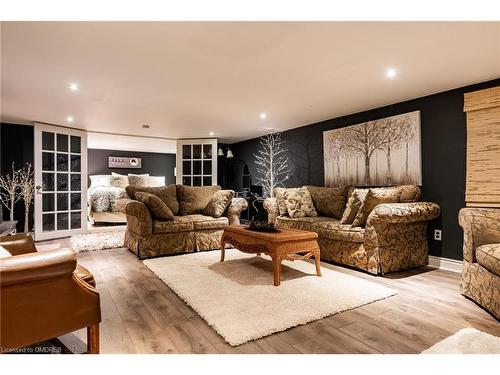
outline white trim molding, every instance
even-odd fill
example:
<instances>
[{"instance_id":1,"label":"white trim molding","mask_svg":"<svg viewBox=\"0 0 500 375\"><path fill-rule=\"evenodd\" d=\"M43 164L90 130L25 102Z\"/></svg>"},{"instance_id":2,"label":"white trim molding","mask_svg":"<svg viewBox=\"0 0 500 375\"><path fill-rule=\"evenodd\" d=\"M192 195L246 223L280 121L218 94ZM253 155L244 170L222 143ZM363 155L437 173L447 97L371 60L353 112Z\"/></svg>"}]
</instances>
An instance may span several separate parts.
<instances>
[{"instance_id":1,"label":"white trim molding","mask_svg":"<svg viewBox=\"0 0 500 375\"><path fill-rule=\"evenodd\" d=\"M428 266L435 268L436 268L453 272L461 273L462 271L463 262L461 261L456 260L442 257L430 256L429 254L428 259L429 257L429 262Z\"/></svg>"}]
</instances>

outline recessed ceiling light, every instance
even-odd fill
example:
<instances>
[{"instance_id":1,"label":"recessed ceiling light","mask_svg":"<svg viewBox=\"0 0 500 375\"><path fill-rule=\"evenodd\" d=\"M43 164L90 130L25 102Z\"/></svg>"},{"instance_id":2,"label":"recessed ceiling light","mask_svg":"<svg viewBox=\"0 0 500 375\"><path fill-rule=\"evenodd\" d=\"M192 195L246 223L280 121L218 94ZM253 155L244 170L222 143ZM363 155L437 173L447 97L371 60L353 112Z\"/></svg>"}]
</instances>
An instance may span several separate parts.
<instances>
[{"instance_id":1,"label":"recessed ceiling light","mask_svg":"<svg viewBox=\"0 0 500 375\"><path fill-rule=\"evenodd\" d=\"M75 119L71 116L68 116L66 119L66 120L68 123L72 123L74 120Z\"/></svg>"},{"instance_id":2,"label":"recessed ceiling light","mask_svg":"<svg viewBox=\"0 0 500 375\"><path fill-rule=\"evenodd\" d=\"M68 86L71 91L78 91L79 88L77 83L70 83Z\"/></svg>"},{"instance_id":3,"label":"recessed ceiling light","mask_svg":"<svg viewBox=\"0 0 500 375\"><path fill-rule=\"evenodd\" d=\"M209 134L210 136L214 136L216 134L212 131L210 131Z\"/></svg>"},{"instance_id":4,"label":"recessed ceiling light","mask_svg":"<svg viewBox=\"0 0 500 375\"><path fill-rule=\"evenodd\" d=\"M149 129L150 127L150 125L146 124L145 124L141 126L143 127L141 128Z\"/></svg>"},{"instance_id":5,"label":"recessed ceiling light","mask_svg":"<svg viewBox=\"0 0 500 375\"><path fill-rule=\"evenodd\" d=\"M392 68L388 68L386 71L386 77L390 79L392 79L396 77L397 73L396 69Z\"/></svg>"},{"instance_id":6,"label":"recessed ceiling light","mask_svg":"<svg viewBox=\"0 0 500 375\"><path fill-rule=\"evenodd\" d=\"M267 118L267 114L265 113L261 113L260 116L260 118L264 120L265 119Z\"/></svg>"}]
</instances>

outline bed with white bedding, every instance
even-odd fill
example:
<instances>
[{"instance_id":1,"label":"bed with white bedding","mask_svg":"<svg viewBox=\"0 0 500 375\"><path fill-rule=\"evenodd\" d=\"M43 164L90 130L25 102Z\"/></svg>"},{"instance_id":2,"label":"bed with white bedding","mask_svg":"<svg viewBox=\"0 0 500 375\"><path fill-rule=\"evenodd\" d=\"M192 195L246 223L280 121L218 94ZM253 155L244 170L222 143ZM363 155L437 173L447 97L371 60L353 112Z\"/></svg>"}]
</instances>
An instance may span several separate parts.
<instances>
[{"instance_id":1,"label":"bed with white bedding","mask_svg":"<svg viewBox=\"0 0 500 375\"><path fill-rule=\"evenodd\" d=\"M87 191L88 199L88 219L91 224L102 223L111 223L115 224L126 223L126 215L120 211L116 204L117 200L128 197L125 191L125 187L129 185L146 186L165 186L165 176L149 176L148 174L138 175L121 175L114 173L111 175L96 175L90 176L91 184Z\"/></svg>"}]
</instances>

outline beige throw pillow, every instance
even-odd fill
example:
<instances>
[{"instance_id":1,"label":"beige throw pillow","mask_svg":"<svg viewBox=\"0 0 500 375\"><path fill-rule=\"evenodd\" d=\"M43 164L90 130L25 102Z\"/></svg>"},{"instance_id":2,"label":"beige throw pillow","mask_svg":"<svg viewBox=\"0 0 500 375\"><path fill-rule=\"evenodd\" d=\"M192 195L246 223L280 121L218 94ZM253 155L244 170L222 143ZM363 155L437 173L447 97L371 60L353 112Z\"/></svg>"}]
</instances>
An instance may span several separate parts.
<instances>
[{"instance_id":1,"label":"beige throw pillow","mask_svg":"<svg viewBox=\"0 0 500 375\"><path fill-rule=\"evenodd\" d=\"M341 219L340 222L342 224L352 224L368 192L368 189L360 189L354 188L352 192L348 198L347 204Z\"/></svg>"},{"instance_id":2,"label":"beige throw pillow","mask_svg":"<svg viewBox=\"0 0 500 375\"><path fill-rule=\"evenodd\" d=\"M305 217L313 217L317 216L317 212L315 208L310 194L307 188L292 188L290 189L286 189L285 193L285 197L288 215L292 218Z\"/></svg>"},{"instance_id":3,"label":"beige throw pillow","mask_svg":"<svg viewBox=\"0 0 500 375\"><path fill-rule=\"evenodd\" d=\"M286 216L288 215L286 201L284 196L285 192L288 189L279 187L274 189L274 194L278 206L278 210L279 216Z\"/></svg>"},{"instance_id":4,"label":"beige throw pillow","mask_svg":"<svg viewBox=\"0 0 500 375\"><path fill-rule=\"evenodd\" d=\"M215 193L222 188L219 186L211 186L197 187L182 185L177 185L177 197L179 201L179 215L198 214L202 212L206 207L212 198Z\"/></svg>"},{"instance_id":5,"label":"beige throw pillow","mask_svg":"<svg viewBox=\"0 0 500 375\"><path fill-rule=\"evenodd\" d=\"M135 198L139 201L143 203L150 211L154 219L161 220L173 220L174 216L172 212L166 204L157 196L150 193L144 192L135 192Z\"/></svg>"},{"instance_id":6,"label":"beige throw pillow","mask_svg":"<svg viewBox=\"0 0 500 375\"><path fill-rule=\"evenodd\" d=\"M364 226L368 217L372 211L377 205L385 203L399 203L400 191L398 189L396 194L393 189L369 189L363 202L352 224L353 228L354 227Z\"/></svg>"},{"instance_id":7,"label":"beige throw pillow","mask_svg":"<svg viewBox=\"0 0 500 375\"><path fill-rule=\"evenodd\" d=\"M315 207L317 212L320 216L332 217L333 218L340 219L346 205L346 200L348 187L331 187L309 186L305 186L311 195Z\"/></svg>"},{"instance_id":8,"label":"beige throw pillow","mask_svg":"<svg viewBox=\"0 0 500 375\"><path fill-rule=\"evenodd\" d=\"M177 215L179 210L179 203L177 197L177 189L175 184L169 184L171 185L160 187L151 187L127 186L125 190L127 194L131 199L135 199L135 193L140 192L147 192L157 196L167 205L174 215Z\"/></svg>"},{"instance_id":9,"label":"beige throw pillow","mask_svg":"<svg viewBox=\"0 0 500 375\"><path fill-rule=\"evenodd\" d=\"M203 211L203 214L217 218L221 217L229 206L234 196L235 192L232 190L221 190L214 193L210 201Z\"/></svg>"}]
</instances>

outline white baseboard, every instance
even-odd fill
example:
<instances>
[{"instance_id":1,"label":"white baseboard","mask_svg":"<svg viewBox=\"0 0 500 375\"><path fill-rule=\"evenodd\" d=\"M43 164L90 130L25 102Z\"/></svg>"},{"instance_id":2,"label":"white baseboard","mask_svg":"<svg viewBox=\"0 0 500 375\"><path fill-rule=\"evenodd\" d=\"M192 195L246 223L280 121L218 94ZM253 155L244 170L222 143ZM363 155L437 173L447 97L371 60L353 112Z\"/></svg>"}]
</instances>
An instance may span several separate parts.
<instances>
[{"instance_id":1,"label":"white baseboard","mask_svg":"<svg viewBox=\"0 0 500 375\"><path fill-rule=\"evenodd\" d=\"M429 261L429 266L432 267L453 272L461 273L462 269L463 262L457 260L441 257L432 256L428 255Z\"/></svg>"}]
</instances>

